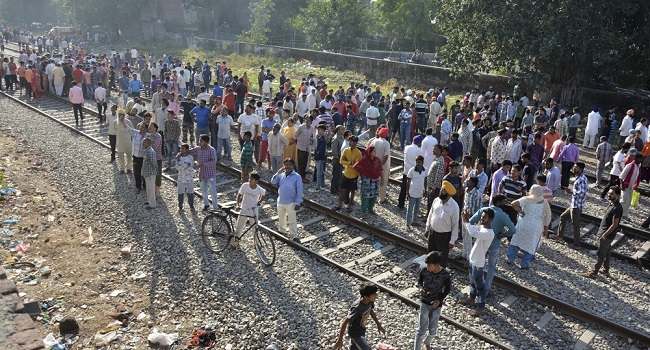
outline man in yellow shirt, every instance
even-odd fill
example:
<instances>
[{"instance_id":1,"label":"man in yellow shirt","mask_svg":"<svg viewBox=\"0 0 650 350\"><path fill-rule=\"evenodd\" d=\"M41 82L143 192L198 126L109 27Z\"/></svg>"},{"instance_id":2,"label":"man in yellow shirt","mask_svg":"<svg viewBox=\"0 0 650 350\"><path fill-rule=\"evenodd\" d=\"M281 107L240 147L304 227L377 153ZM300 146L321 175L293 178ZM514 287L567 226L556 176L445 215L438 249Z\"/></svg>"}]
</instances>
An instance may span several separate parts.
<instances>
[{"instance_id":1,"label":"man in yellow shirt","mask_svg":"<svg viewBox=\"0 0 650 350\"><path fill-rule=\"evenodd\" d=\"M344 167L338 192L338 204L331 209L336 210L341 210L344 198L348 198L346 205L346 209L351 212L352 208L354 196L357 187L357 180L360 174L353 168L354 164L362 158L362 154L357 148L358 138L354 135L349 137L348 141L349 143L349 147L344 149L341 155L340 162Z\"/></svg>"}]
</instances>

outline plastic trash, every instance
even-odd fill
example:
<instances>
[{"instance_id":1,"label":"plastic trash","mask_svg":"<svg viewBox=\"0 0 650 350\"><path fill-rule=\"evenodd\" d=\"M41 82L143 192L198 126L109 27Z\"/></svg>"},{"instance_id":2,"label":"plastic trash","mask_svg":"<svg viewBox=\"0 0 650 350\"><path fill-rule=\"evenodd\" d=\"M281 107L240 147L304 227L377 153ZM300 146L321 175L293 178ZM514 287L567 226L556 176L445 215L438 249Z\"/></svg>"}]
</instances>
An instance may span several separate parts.
<instances>
[{"instance_id":1,"label":"plastic trash","mask_svg":"<svg viewBox=\"0 0 650 350\"><path fill-rule=\"evenodd\" d=\"M0 189L0 194L3 195L12 195L16 193L16 190L8 187L1 190Z\"/></svg>"},{"instance_id":2,"label":"plastic trash","mask_svg":"<svg viewBox=\"0 0 650 350\"><path fill-rule=\"evenodd\" d=\"M149 342L155 345L168 346L175 342L179 337L178 333L172 333L170 334L159 332L157 328L154 328L151 334L149 334L147 338Z\"/></svg>"},{"instance_id":3,"label":"plastic trash","mask_svg":"<svg viewBox=\"0 0 650 350\"><path fill-rule=\"evenodd\" d=\"M394 347L390 345L383 343L378 343L377 345L377 349L380 350L400 350L396 347Z\"/></svg>"},{"instance_id":4,"label":"plastic trash","mask_svg":"<svg viewBox=\"0 0 650 350\"><path fill-rule=\"evenodd\" d=\"M421 256L420 256L414 259L413 262L414 263L418 264L421 268L425 268L426 266L425 259L427 255L426 254Z\"/></svg>"},{"instance_id":5,"label":"plastic trash","mask_svg":"<svg viewBox=\"0 0 650 350\"><path fill-rule=\"evenodd\" d=\"M385 246L379 242L375 242L373 245L373 247L375 250L379 250L383 248Z\"/></svg>"},{"instance_id":6,"label":"plastic trash","mask_svg":"<svg viewBox=\"0 0 650 350\"><path fill-rule=\"evenodd\" d=\"M88 237L87 242L88 244L92 244L94 240L92 234L93 230L92 232L92 227L88 227Z\"/></svg>"},{"instance_id":7,"label":"plastic trash","mask_svg":"<svg viewBox=\"0 0 650 350\"><path fill-rule=\"evenodd\" d=\"M43 340L43 346L44 344L45 348L49 348L57 344L58 344L58 342L56 338L54 337L53 333L49 333Z\"/></svg>"},{"instance_id":8,"label":"plastic trash","mask_svg":"<svg viewBox=\"0 0 650 350\"><path fill-rule=\"evenodd\" d=\"M55 221L56 218L52 215L48 215L48 222L52 222Z\"/></svg>"},{"instance_id":9,"label":"plastic trash","mask_svg":"<svg viewBox=\"0 0 650 350\"><path fill-rule=\"evenodd\" d=\"M25 253L29 252L31 250L31 246L30 245L26 245L22 243L20 244L18 244L15 248L16 252L20 252Z\"/></svg>"},{"instance_id":10,"label":"plastic trash","mask_svg":"<svg viewBox=\"0 0 650 350\"><path fill-rule=\"evenodd\" d=\"M3 221L6 224L13 224L18 223L19 220L17 219L7 219Z\"/></svg>"},{"instance_id":11,"label":"plastic trash","mask_svg":"<svg viewBox=\"0 0 650 350\"><path fill-rule=\"evenodd\" d=\"M120 251L122 254L129 254L131 253L132 245L134 244L130 243L129 244L122 248Z\"/></svg>"},{"instance_id":12,"label":"plastic trash","mask_svg":"<svg viewBox=\"0 0 650 350\"><path fill-rule=\"evenodd\" d=\"M99 333L99 332L95 334L94 341L94 345L97 347L102 347L107 345L111 342L118 339L119 337L117 331L113 331L103 334Z\"/></svg>"},{"instance_id":13,"label":"plastic trash","mask_svg":"<svg viewBox=\"0 0 650 350\"><path fill-rule=\"evenodd\" d=\"M14 232L11 230L3 229L1 232L2 235L5 235L9 237L13 237L14 236Z\"/></svg>"}]
</instances>

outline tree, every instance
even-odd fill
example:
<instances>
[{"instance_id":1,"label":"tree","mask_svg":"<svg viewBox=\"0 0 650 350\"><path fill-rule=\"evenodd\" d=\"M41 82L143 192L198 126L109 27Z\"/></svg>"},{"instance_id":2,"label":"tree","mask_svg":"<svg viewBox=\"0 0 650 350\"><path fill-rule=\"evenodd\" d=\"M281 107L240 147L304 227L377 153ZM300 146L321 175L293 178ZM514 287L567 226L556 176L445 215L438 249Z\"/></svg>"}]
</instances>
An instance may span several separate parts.
<instances>
[{"instance_id":1,"label":"tree","mask_svg":"<svg viewBox=\"0 0 650 350\"><path fill-rule=\"evenodd\" d=\"M436 19L447 40L441 51L447 62L455 72L472 74L505 68L506 73L529 86L549 90L553 96L559 97L562 104L569 105L580 101L580 86L591 80L594 72L620 65L620 60L639 52L647 53L648 39L640 40L639 35L628 35L637 30L649 31L642 22L633 23L630 18L641 15L643 4L635 0L623 0L615 2L604 0L556 0L552 1L512 0L506 4L496 0L439 0L439 8Z\"/></svg>"},{"instance_id":2,"label":"tree","mask_svg":"<svg viewBox=\"0 0 650 350\"><path fill-rule=\"evenodd\" d=\"M0 19L6 21L11 24L20 25L22 28L28 26L35 22L43 24L50 22L55 23L59 23L59 12L61 5L59 0L25 0L18 3L16 1L8 0L0 0Z\"/></svg>"},{"instance_id":3,"label":"tree","mask_svg":"<svg viewBox=\"0 0 650 350\"><path fill-rule=\"evenodd\" d=\"M250 4L250 22L251 26L249 30L243 31L239 37L239 41L243 41L260 44L266 44L268 39L268 34L270 30L268 26L274 9L274 4L273 0L258 0Z\"/></svg>"},{"instance_id":4,"label":"tree","mask_svg":"<svg viewBox=\"0 0 650 350\"><path fill-rule=\"evenodd\" d=\"M393 38L403 38L417 40L423 40L429 38L432 34L436 33L436 29L432 21L434 17L435 3L429 0L376 0L377 12L380 19L379 23L384 34Z\"/></svg>"},{"instance_id":5,"label":"tree","mask_svg":"<svg viewBox=\"0 0 650 350\"><path fill-rule=\"evenodd\" d=\"M140 17L142 2L129 0L113 0L109 1L103 0L63 0L69 22L79 28L90 28L94 26L98 26L104 29L116 30L120 27L125 34L130 31L126 29L135 30L139 33ZM76 23L73 22L76 16Z\"/></svg>"},{"instance_id":6,"label":"tree","mask_svg":"<svg viewBox=\"0 0 650 350\"><path fill-rule=\"evenodd\" d=\"M338 51L356 47L358 43L357 39L367 36L372 6L369 2L350 0L312 0L306 7L301 9L299 14L293 18L292 23L295 29L303 32L310 44L316 49L330 49Z\"/></svg>"}]
</instances>

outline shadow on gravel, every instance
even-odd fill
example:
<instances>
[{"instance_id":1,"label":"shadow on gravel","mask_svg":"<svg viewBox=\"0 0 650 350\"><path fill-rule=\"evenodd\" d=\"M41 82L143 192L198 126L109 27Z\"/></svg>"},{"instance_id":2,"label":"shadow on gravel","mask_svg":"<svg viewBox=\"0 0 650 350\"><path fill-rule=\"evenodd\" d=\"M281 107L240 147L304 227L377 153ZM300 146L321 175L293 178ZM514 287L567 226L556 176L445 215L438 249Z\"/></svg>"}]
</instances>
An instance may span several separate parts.
<instances>
[{"instance_id":1,"label":"shadow on gravel","mask_svg":"<svg viewBox=\"0 0 650 350\"><path fill-rule=\"evenodd\" d=\"M178 234L179 230L171 214L164 197L158 200L158 207L154 209L145 209L146 193L143 189L140 193L136 193L133 174L122 174L118 172L117 165L113 163L113 177L115 184L115 197L122 205L126 214L125 224L132 234L131 239L136 249L145 250L144 259L149 261L137 261L136 265L148 265L151 275L149 294L150 302L149 313L154 323L158 317L158 311L167 309L161 302L166 302L166 293L169 300L184 300L184 291L190 274L188 253ZM169 184L163 182L163 186L169 186Z\"/></svg>"}]
</instances>

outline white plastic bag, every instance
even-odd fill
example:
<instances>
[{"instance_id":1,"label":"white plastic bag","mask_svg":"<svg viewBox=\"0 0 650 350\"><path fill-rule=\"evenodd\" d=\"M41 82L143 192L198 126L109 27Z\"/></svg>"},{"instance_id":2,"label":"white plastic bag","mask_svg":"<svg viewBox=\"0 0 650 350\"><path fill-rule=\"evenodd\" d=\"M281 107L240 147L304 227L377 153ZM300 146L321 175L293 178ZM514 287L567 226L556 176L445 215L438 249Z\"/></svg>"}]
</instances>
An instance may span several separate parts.
<instances>
[{"instance_id":1,"label":"white plastic bag","mask_svg":"<svg viewBox=\"0 0 650 350\"><path fill-rule=\"evenodd\" d=\"M150 343L157 345L164 346L168 346L174 343L179 337L178 333L174 333L168 334L160 332L155 327L151 334L147 338Z\"/></svg>"},{"instance_id":2,"label":"white plastic bag","mask_svg":"<svg viewBox=\"0 0 650 350\"><path fill-rule=\"evenodd\" d=\"M413 263L415 263L419 265L421 269L426 267L425 259L427 255L425 254L423 255L418 257L413 260Z\"/></svg>"}]
</instances>

